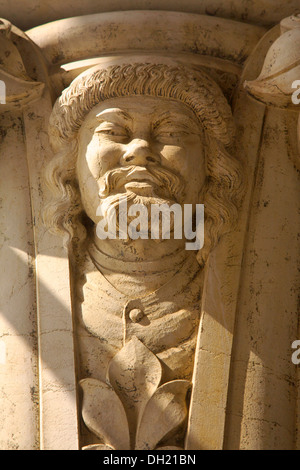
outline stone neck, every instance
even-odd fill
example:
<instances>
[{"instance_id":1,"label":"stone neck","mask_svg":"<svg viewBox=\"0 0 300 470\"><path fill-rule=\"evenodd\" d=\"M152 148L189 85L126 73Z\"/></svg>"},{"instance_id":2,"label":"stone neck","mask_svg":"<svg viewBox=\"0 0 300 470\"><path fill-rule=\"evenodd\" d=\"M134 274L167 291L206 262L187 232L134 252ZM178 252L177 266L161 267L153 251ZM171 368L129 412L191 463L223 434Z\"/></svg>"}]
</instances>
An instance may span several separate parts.
<instances>
[{"instance_id":1,"label":"stone neck","mask_svg":"<svg viewBox=\"0 0 300 470\"><path fill-rule=\"evenodd\" d=\"M159 259L149 260L129 261L121 252L117 253L114 257L103 252L97 242L97 245L92 239L89 244L88 251L92 261L95 266L109 282L114 287L125 295L146 295L158 289L171 280L177 273L181 271L184 265L195 262L195 256L194 252L184 250L176 250L172 253L167 254Z\"/></svg>"},{"instance_id":2,"label":"stone neck","mask_svg":"<svg viewBox=\"0 0 300 470\"><path fill-rule=\"evenodd\" d=\"M156 261L161 265L162 258L167 260L167 257L173 258L178 256L181 257L180 252L187 253L185 249L185 240L183 239L178 240L174 239L166 240L154 240L150 239L144 240L139 239L135 240L122 240L118 239L114 240L110 239L102 240L98 238L94 230L91 241L99 251L103 253L112 259L122 259L126 262L150 263Z\"/></svg>"}]
</instances>

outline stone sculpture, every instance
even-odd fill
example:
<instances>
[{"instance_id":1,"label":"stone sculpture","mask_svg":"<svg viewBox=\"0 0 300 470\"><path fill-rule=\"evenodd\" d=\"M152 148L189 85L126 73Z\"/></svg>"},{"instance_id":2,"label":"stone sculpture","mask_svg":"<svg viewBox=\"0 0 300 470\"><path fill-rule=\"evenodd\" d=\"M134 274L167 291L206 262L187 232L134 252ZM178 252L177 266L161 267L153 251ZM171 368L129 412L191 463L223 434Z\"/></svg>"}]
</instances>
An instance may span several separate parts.
<instances>
[{"instance_id":1,"label":"stone sculpture","mask_svg":"<svg viewBox=\"0 0 300 470\"><path fill-rule=\"evenodd\" d=\"M114 450L290 449L299 448L299 368L292 360L293 346L299 338L297 246L299 219L297 213L299 150L299 102L294 100L299 72L299 14L282 20L282 1L271 14L264 2L249 1L246 8L238 2L224 10L224 0L216 0L221 9L208 12L198 5L196 13L174 11L121 11L98 13L72 18L57 10L53 18L66 18L23 32L7 20L0 20L0 201L1 246L0 385L0 448ZM204 243L190 248L197 233L198 206L204 207ZM152 208L165 207L155 220L170 221L171 231L153 223ZM106 221L115 230L103 233ZM292 13L295 1L287 7L284 14Z\"/></svg>"},{"instance_id":2,"label":"stone sculpture","mask_svg":"<svg viewBox=\"0 0 300 470\"><path fill-rule=\"evenodd\" d=\"M45 221L57 230L64 231L73 242L74 270L77 285L82 284L82 295L78 294L77 303L78 339L80 351L80 383L83 390L83 418L88 428L102 440L101 444L119 449L154 449L163 438L185 421L187 411L185 397L191 382L197 333L200 317L199 304L202 288L202 269L209 251L214 247L223 232L232 227L236 220L243 190L242 165L234 153L234 127L230 109L219 87L203 71L194 72L185 67L157 61L153 64L145 59L129 63L95 67L75 79L55 104L50 121L50 136L56 155L47 170L48 183L57 194L46 210ZM108 213L124 200L130 205L138 201L146 207L152 204L193 204L204 202L206 210L204 249L199 251L198 262L195 253L185 250L185 239L114 239L101 240L96 236L97 210L100 203ZM163 406L165 413L158 411L151 429L150 416ZM157 427L162 417L167 423L159 432ZM181 431L177 444L183 448L183 435Z\"/></svg>"}]
</instances>

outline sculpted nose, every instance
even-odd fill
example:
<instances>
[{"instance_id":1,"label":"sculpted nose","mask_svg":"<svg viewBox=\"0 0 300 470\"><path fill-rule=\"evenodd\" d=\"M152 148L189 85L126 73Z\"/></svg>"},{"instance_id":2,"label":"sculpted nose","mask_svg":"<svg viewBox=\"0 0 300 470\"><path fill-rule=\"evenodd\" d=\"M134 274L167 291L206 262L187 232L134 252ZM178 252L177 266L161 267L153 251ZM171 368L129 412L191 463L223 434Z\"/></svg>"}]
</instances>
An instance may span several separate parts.
<instances>
[{"instance_id":1,"label":"sculpted nose","mask_svg":"<svg viewBox=\"0 0 300 470\"><path fill-rule=\"evenodd\" d=\"M140 139L136 139L128 144L126 152L122 155L121 162L122 166L130 165L145 166L151 164L160 162L160 157L151 150L149 143L145 140Z\"/></svg>"}]
</instances>

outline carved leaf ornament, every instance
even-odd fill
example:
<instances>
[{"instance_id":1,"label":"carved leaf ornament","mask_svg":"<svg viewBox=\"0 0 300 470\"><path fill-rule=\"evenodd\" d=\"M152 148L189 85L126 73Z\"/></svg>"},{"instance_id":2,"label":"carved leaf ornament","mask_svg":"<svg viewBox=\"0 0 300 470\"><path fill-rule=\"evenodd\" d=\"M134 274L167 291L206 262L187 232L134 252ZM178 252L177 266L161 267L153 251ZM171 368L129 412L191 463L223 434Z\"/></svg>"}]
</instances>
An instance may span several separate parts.
<instances>
[{"instance_id":1,"label":"carved leaf ornament","mask_svg":"<svg viewBox=\"0 0 300 470\"><path fill-rule=\"evenodd\" d=\"M159 386L162 374L162 369L159 359L135 337L117 353L109 364L107 376L107 383L91 378L87 378L80 381L80 385L83 391L83 399L82 414L85 425L101 440L101 443L84 447L85 450L154 450L161 440L180 425L185 419L187 414L186 395L191 383L185 380L174 380Z\"/></svg>"}]
</instances>

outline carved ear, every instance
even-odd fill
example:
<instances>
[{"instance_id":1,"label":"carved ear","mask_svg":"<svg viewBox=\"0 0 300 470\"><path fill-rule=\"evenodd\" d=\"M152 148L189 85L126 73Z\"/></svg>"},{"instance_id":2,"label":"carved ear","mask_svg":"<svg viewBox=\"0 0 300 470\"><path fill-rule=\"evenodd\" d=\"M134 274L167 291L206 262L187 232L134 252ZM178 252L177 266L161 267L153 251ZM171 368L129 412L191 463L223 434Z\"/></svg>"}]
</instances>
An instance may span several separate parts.
<instances>
[{"instance_id":1,"label":"carved ear","mask_svg":"<svg viewBox=\"0 0 300 470\"><path fill-rule=\"evenodd\" d=\"M130 449L130 443L128 423L125 411L118 397L112 388L105 383L95 379L88 378L80 381L80 385L83 391L83 397L82 416L85 423L89 430L105 443L105 446L97 445L98 449L92 450L105 450L104 448L108 446L118 450L126 450Z\"/></svg>"}]
</instances>

